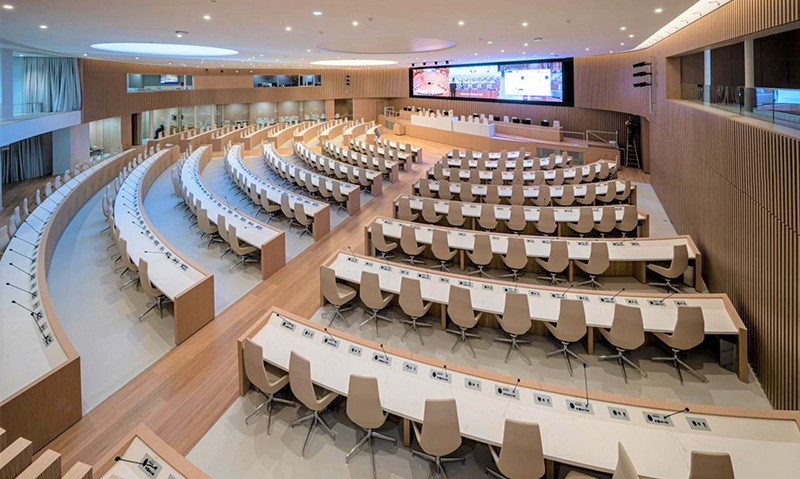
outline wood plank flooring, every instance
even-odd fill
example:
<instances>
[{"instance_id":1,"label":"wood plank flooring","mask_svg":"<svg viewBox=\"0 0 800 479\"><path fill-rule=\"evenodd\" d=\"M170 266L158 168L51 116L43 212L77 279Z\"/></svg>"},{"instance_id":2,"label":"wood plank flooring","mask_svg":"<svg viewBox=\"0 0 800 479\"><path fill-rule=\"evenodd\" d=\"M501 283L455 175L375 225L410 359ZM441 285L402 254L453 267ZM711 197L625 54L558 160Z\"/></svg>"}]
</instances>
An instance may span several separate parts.
<instances>
[{"instance_id":1,"label":"wood plank flooring","mask_svg":"<svg viewBox=\"0 0 800 479\"><path fill-rule=\"evenodd\" d=\"M236 339L258 318L274 305L310 318L319 307L319 265L335 251L350 248L357 252L363 251L363 225L376 215L391 216L393 198L410 191L410 185L451 147L446 145L403 137L401 141L423 147L424 164L417 164L412 173L402 173L398 182L385 189L383 195L372 200L357 214L349 218L285 266L268 280L260 284L193 336L123 387L46 447L62 453L62 463L67 469L77 461L92 464L141 421L183 455L187 454L229 407L237 396Z\"/></svg>"}]
</instances>

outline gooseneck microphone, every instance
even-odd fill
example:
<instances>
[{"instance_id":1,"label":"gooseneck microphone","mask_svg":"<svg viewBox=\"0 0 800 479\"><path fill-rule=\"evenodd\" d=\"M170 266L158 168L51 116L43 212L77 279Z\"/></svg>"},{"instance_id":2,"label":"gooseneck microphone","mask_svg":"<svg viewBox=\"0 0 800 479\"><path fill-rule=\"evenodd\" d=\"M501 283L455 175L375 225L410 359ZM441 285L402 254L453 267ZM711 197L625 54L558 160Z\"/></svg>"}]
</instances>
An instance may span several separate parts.
<instances>
[{"instance_id":1,"label":"gooseneck microphone","mask_svg":"<svg viewBox=\"0 0 800 479\"><path fill-rule=\"evenodd\" d=\"M16 235L14 239L19 240L36 248L38 245ZM32 225L31 228L33 228Z\"/></svg>"},{"instance_id":2,"label":"gooseneck microphone","mask_svg":"<svg viewBox=\"0 0 800 479\"><path fill-rule=\"evenodd\" d=\"M513 389L512 390L512 394L515 394L515 392L521 380L520 378L517 378L516 383Z\"/></svg>"},{"instance_id":3,"label":"gooseneck microphone","mask_svg":"<svg viewBox=\"0 0 800 479\"><path fill-rule=\"evenodd\" d=\"M612 301L620 294L625 291L625 288L621 288L611 299Z\"/></svg>"},{"instance_id":4,"label":"gooseneck microphone","mask_svg":"<svg viewBox=\"0 0 800 479\"><path fill-rule=\"evenodd\" d=\"M675 292L673 292L671 293L662 299L658 302L663 305L667 299L668 299L677 293Z\"/></svg>"},{"instance_id":5,"label":"gooseneck microphone","mask_svg":"<svg viewBox=\"0 0 800 479\"><path fill-rule=\"evenodd\" d=\"M32 274L24 270L16 265L12 263L9 263L9 265L15 268L21 272L27 275L32 279L35 279L35 275Z\"/></svg>"},{"instance_id":6,"label":"gooseneck microphone","mask_svg":"<svg viewBox=\"0 0 800 479\"><path fill-rule=\"evenodd\" d=\"M145 458L141 461L135 461L123 458L119 456L117 456L113 459L117 462L125 462L134 464L139 465L145 467L151 465L149 460Z\"/></svg>"},{"instance_id":7,"label":"gooseneck microphone","mask_svg":"<svg viewBox=\"0 0 800 479\"><path fill-rule=\"evenodd\" d=\"M667 419L675 415L683 413L687 413L690 412L690 408L689 407L685 407L685 408L671 413L665 416L664 415L664 419Z\"/></svg>"},{"instance_id":8,"label":"gooseneck microphone","mask_svg":"<svg viewBox=\"0 0 800 479\"><path fill-rule=\"evenodd\" d=\"M584 374L585 384L585 391L586 403L588 406L589 402L589 392L588 385L587 368L587 364L583 363Z\"/></svg>"},{"instance_id":9,"label":"gooseneck microphone","mask_svg":"<svg viewBox=\"0 0 800 479\"><path fill-rule=\"evenodd\" d=\"M18 286L12 284L6 281L6 285L11 287L29 294L33 297L31 298L36 298L38 294L37 292L29 291Z\"/></svg>"},{"instance_id":10,"label":"gooseneck microphone","mask_svg":"<svg viewBox=\"0 0 800 479\"><path fill-rule=\"evenodd\" d=\"M9 248L8 251L13 252L27 259L32 262L35 262L35 259L19 252L11 248Z\"/></svg>"}]
</instances>

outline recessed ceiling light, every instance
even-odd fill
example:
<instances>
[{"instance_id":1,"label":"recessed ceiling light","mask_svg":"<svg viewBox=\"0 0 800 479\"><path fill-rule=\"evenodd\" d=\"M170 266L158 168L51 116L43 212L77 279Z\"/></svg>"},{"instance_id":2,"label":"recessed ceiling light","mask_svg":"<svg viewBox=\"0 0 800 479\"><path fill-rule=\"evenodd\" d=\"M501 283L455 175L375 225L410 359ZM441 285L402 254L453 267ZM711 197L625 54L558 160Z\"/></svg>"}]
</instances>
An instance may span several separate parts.
<instances>
[{"instance_id":1,"label":"recessed ceiling light","mask_svg":"<svg viewBox=\"0 0 800 479\"><path fill-rule=\"evenodd\" d=\"M662 13L663 12L663 8L657 8L653 11L658 14L658 13Z\"/></svg>"},{"instance_id":2,"label":"recessed ceiling light","mask_svg":"<svg viewBox=\"0 0 800 479\"><path fill-rule=\"evenodd\" d=\"M352 24L354 26L358 26L359 22L357 21L353 21Z\"/></svg>"},{"instance_id":3,"label":"recessed ceiling light","mask_svg":"<svg viewBox=\"0 0 800 479\"><path fill-rule=\"evenodd\" d=\"M524 46L527 47L528 45L528 43L524 43Z\"/></svg>"},{"instance_id":4,"label":"recessed ceiling light","mask_svg":"<svg viewBox=\"0 0 800 479\"><path fill-rule=\"evenodd\" d=\"M493 44L493 41L487 41L487 44L491 44L489 45Z\"/></svg>"},{"instance_id":5,"label":"recessed ceiling light","mask_svg":"<svg viewBox=\"0 0 800 479\"><path fill-rule=\"evenodd\" d=\"M634 38L634 34L630 34L629 37L630 38Z\"/></svg>"},{"instance_id":6,"label":"recessed ceiling light","mask_svg":"<svg viewBox=\"0 0 800 479\"><path fill-rule=\"evenodd\" d=\"M310 53L312 51L310 49L306 49L308 50L306 51Z\"/></svg>"},{"instance_id":7,"label":"recessed ceiling light","mask_svg":"<svg viewBox=\"0 0 800 479\"><path fill-rule=\"evenodd\" d=\"M523 27L527 27L528 26L528 22L523 22L522 25Z\"/></svg>"},{"instance_id":8,"label":"recessed ceiling light","mask_svg":"<svg viewBox=\"0 0 800 479\"><path fill-rule=\"evenodd\" d=\"M625 25L624 27L623 25L620 29L620 30L625 31L626 29Z\"/></svg>"},{"instance_id":9,"label":"recessed ceiling light","mask_svg":"<svg viewBox=\"0 0 800 479\"><path fill-rule=\"evenodd\" d=\"M478 54L479 53L474 53L474 56L477 56Z\"/></svg>"},{"instance_id":10,"label":"recessed ceiling light","mask_svg":"<svg viewBox=\"0 0 800 479\"><path fill-rule=\"evenodd\" d=\"M7 10L13 10L14 8L14 6L12 5L7 4L3 5L3 8Z\"/></svg>"},{"instance_id":11,"label":"recessed ceiling light","mask_svg":"<svg viewBox=\"0 0 800 479\"><path fill-rule=\"evenodd\" d=\"M211 18L211 16L209 15L205 15L202 17L206 20L210 20Z\"/></svg>"},{"instance_id":12,"label":"recessed ceiling light","mask_svg":"<svg viewBox=\"0 0 800 479\"><path fill-rule=\"evenodd\" d=\"M285 29L287 31L292 31L292 27L290 26L286 26Z\"/></svg>"},{"instance_id":13,"label":"recessed ceiling light","mask_svg":"<svg viewBox=\"0 0 800 479\"><path fill-rule=\"evenodd\" d=\"M374 66L393 65L398 63L396 61L382 60L358 59L346 59L344 60L324 60L311 62L312 65L325 66L336 66L345 67L349 66L356 67Z\"/></svg>"},{"instance_id":14,"label":"recessed ceiling light","mask_svg":"<svg viewBox=\"0 0 800 479\"><path fill-rule=\"evenodd\" d=\"M465 22L462 20L463 21L459 21L458 24L459 26L463 26Z\"/></svg>"},{"instance_id":15,"label":"recessed ceiling light","mask_svg":"<svg viewBox=\"0 0 800 479\"><path fill-rule=\"evenodd\" d=\"M527 54L525 53L527 52L522 52L523 55Z\"/></svg>"},{"instance_id":16,"label":"recessed ceiling light","mask_svg":"<svg viewBox=\"0 0 800 479\"><path fill-rule=\"evenodd\" d=\"M46 25L40 25L40 29L46 29L49 27Z\"/></svg>"},{"instance_id":17,"label":"recessed ceiling light","mask_svg":"<svg viewBox=\"0 0 800 479\"><path fill-rule=\"evenodd\" d=\"M587 51L589 51L589 48L584 49Z\"/></svg>"},{"instance_id":18,"label":"recessed ceiling light","mask_svg":"<svg viewBox=\"0 0 800 479\"><path fill-rule=\"evenodd\" d=\"M95 49L119 53L135 54L168 57L195 57L218 56L230 56L237 55L239 52L235 50L207 46L176 44L150 43L101 43L90 46Z\"/></svg>"},{"instance_id":19,"label":"recessed ceiling light","mask_svg":"<svg viewBox=\"0 0 800 479\"><path fill-rule=\"evenodd\" d=\"M89 55L86 53L84 53L83 56L86 57Z\"/></svg>"},{"instance_id":20,"label":"recessed ceiling light","mask_svg":"<svg viewBox=\"0 0 800 479\"><path fill-rule=\"evenodd\" d=\"M320 16L324 14L320 11L315 11L311 13L315 16Z\"/></svg>"},{"instance_id":21,"label":"recessed ceiling light","mask_svg":"<svg viewBox=\"0 0 800 479\"><path fill-rule=\"evenodd\" d=\"M619 44L622 46L623 46L626 44L623 42Z\"/></svg>"},{"instance_id":22,"label":"recessed ceiling light","mask_svg":"<svg viewBox=\"0 0 800 479\"><path fill-rule=\"evenodd\" d=\"M505 51L506 50L501 50L501 53L504 53Z\"/></svg>"},{"instance_id":23,"label":"recessed ceiling light","mask_svg":"<svg viewBox=\"0 0 800 479\"><path fill-rule=\"evenodd\" d=\"M138 58L140 57L135 57L136 60L140 59Z\"/></svg>"}]
</instances>

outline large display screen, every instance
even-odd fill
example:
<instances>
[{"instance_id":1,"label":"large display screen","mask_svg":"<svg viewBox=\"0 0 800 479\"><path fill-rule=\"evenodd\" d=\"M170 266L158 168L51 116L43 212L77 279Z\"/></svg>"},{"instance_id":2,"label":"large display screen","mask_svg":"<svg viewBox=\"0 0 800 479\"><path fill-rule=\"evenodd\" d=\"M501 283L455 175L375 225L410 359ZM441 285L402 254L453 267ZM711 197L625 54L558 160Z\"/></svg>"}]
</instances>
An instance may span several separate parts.
<instances>
[{"instance_id":1,"label":"large display screen","mask_svg":"<svg viewBox=\"0 0 800 479\"><path fill-rule=\"evenodd\" d=\"M424 68L414 68L410 70L411 80L411 97L428 97L486 101L497 101L572 105L573 100L572 83L572 59L513 63L488 64Z\"/></svg>"},{"instance_id":2,"label":"large display screen","mask_svg":"<svg viewBox=\"0 0 800 479\"><path fill-rule=\"evenodd\" d=\"M178 84L179 80L178 75L170 74L160 75L160 83L163 84Z\"/></svg>"}]
</instances>

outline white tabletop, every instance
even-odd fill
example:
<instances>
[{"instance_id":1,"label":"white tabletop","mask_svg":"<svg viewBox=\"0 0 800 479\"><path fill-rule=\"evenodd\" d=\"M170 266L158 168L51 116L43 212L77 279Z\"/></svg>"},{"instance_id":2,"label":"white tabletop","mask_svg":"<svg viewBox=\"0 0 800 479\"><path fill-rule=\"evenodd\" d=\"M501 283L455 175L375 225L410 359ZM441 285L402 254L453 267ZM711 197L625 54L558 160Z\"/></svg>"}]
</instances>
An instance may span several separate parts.
<instances>
[{"instance_id":1,"label":"white tabletop","mask_svg":"<svg viewBox=\"0 0 800 479\"><path fill-rule=\"evenodd\" d=\"M232 172L242 174L249 188L256 188L260 195L266 195L269 200L279 205L281 204L281 197L285 195L288 196L290 209L295 210L295 203L302 203L306 214L313 216L326 207L327 205L296 194L265 181L259 176L254 173L244 165L241 155L241 148L237 148L238 144L231 149L225 159L229 166ZM273 156L279 156L271 144L263 144L262 151L266 157Z\"/></svg>"},{"instance_id":2,"label":"white tabletop","mask_svg":"<svg viewBox=\"0 0 800 479\"><path fill-rule=\"evenodd\" d=\"M544 456L548 459L607 472L613 471L617 461L617 443L622 442L641 476L662 479L686 479L692 451L726 452L731 455L737 479L760 479L770 477L795 477L800 467L800 432L794 420L771 420L688 413L669 418L669 425L654 425L645 420L648 414L667 415L667 411L590 399L590 413L578 412L569 406L585 405L583 398L554 393L487 379L477 371L475 375L434 367L425 362L383 352L380 347L355 343L313 327L273 314L265 326L253 335L252 340L263 347L264 360L288 372L290 353L295 352L311 362L311 381L342 396L348 393L350 375L355 374L377 378L382 408L390 413L420 423L423 417L425 400L432 399L454 398L457 405L461 436L486 444L501 445L505 419L513 419L540 424ZM691 418L705 420L711 431L694 430L690 427ZM625 413L625 420L612 415L614 410Z\"/></svg>"},{"instance_id":3,"label":"white tabletop","mask_svg":"<svg viewBox=\"0 0 800 479\"><path fill-rule=\"evenodd\" d=\"M226 225L235 225L237 238L259 249L265 243L282 233L255 220L242 214L236 208L232 208L226 200L219 198L206 188L198 170L198 163L206 147L200 147L183 164L181 171L181 184L187 187L188 192L193 194L194 198L200 201L201 207L207 210L209 221L217 225L220 214L226 218ZM240 149L242 145L238 144L231 149Z\"/></svg>"},{"instance_id":4,"label":"white tabletop","mask_svg":"<svg viewBox=\"0 0 800 479\"><path fill-rule=\"evenodd\" d=\"M115 201L114 210L115 223L120 231L120 236L127 241L127 251L133 263L138 265L143 257L148 263L148 273L151 283L172 300L205 278L205 274L187 263L177 251L169 250L156 230L150 228L143 218L138 201L142 179L145 173L156 161L159 157L171 150L162 150L151 156L141 164L125 179ZM207 146L196 149L192 156L200 154Z\"/></svg>"},{"instance_id":5,"label":"white tabletop","mask_svg":"<svg viewBox=\"0 0 800 479\"><path fill-rule=\"evenodd\" d=\"M526 198L539 198L539 193L541 188L548 188L550 193L551 198L560 198L563 196L564 188L571 186L575 197L585 197L588 187L588 182L576 185L561 185L557 186L551 185L523 185L523 196ZM625 191L625 181L612 180L611 181L592 183L595 187L595 194L601 196L607 193L609 185L614 185L618 194ZM468 183L471 185L472 194L475 196L486 196L489 185ZM502 198L511 198L513 191L513 185L497 185L498 195ZM450 182L450 194L459 195L461 191L461 182ZM429 187L431 191L439 191L440 182L436 180L428 180ZM416 180L414 187L418 189L420 180Z\"/></svg>"},{"instance_id":6,"label":"white tabletop","mask_svg":"<svg viewBox=\"0 0 800 479\"><path fill-rule=\"evenodd\" d=\"M335 152L338 154L343 155L349 158L358 160L362 163L368 162L370 156L339 146L329 141L323 143L323 150L331 152ZM385 163L386 167L390 169L394 167L398 162L393 160L382 159ZM377 168L381 159L372 156L372 164Z\"/></svg>"},{"instance_id":7,"label":"white tabletop","mask_svg":"<svg viewBox=\"0 0 800 479\"><path fill-rule=\"evenodd\" d=\"M462 275L443 274L430 270L391 263L373 258L358 257L340 253L330 266L335 270L337 278L359 284L362 271L377 273L380 277L381 290L399 294L402 276L419 278L421 274L426 277L420 282L423 300L444 304L448 303L450 283L454 283L471 289L474 310L500 314L504 311L505 292L515 290L528 295L532 320L557 322L561 297L566 288L549 288L494 281L488 281ZM706 334L738 334L738 329L734 319L728 311L722 298L716 295L684 294L663 301L667 294L630 294L623 292L611 301L614 292L597 292L585 290L572 290L566 294L566 299L579 299L583 301L586 313L587 326L593 327L610 328L613 321L614 303L639 307L642 312L645 332L673 332L677 318L677 307L682 306L700 306L703 310Z\"/></svg>"},{"instance_id":8,"label":"white tabletop","mask_svg":"<svg viewBox=\"0 0 800 479\"><path fill-rule=\"evenodd\" d=\"M41 287L47 278L38 277L38 262L42 260L39 250L45 228L58 207L78 185L127 152L123 152L93 165L64 184L32 210L10 241L0 261L0 362L0 403L67 360L67 356L52 328L41 301Z\"/></svg>"},{"instance_id":9,"label":"white tabletop","mask_svg":"<svg viewBox=\"0 0 800 479\"><path fill-rule=\"evenodd\" d=\"M379 145L370 145L365 142L356 140L350 140L350 147L355 147L366 150L370 152L374 155L384 156L385 152L385 148ZM405 152L405 148L401 149L393 148L397 150L397 157L402 160L406 160L410 153ZM418 153L415 152L411 153L412 157Z\"/></svg>"},{"instance_id":10,"label":"white tabletop","mask_svg":"<svg viewBox=\"0 0 800 479\"><path fill-rule=\"evenodd\" d=\"M687 237L634 239L594 239L558 238L478 232L431 225L425 225L388 218L377 218L376 222L382 224L385 237L401 239L402 226L412 227L415 231L416 241L420 244L432 245L434 229L447 232L448 245L452 249L472 251L474 247L475 237L479 235L489 235L493 254L503 255L507 253L509 238L523 238L527 256L533 258L549 258L552 241L558 240L567 242L569 259L587 261L590 256L592 242L602 241L608 245L610 261L639 261L652 262L673 260L673 246L682 245L687 247L690 259L694 260L695 254Z\"/></svg>"},{"instance_id":11,"label":"white tabletop","mask_svg":"<svg viewBox=\"0 0 800 479\"><path fill-rule=\"evenodd\" d=\"M540 167L546 167L550 166L550 157L523 159L523 169L532 169L537 162ZM461 165L461 160L455 158L443 157L440 162L447 167L459 168ZM484 166L488 169L496 169L501 160L497 159L492 159L485 161ZM515 159L507 159L505 162L506 168L513 170L516 166L519 160ZM555 166L560 167L565 165L564 158L560 155L555 156ZM468 160L469 168L477 168L478 162L476 159ZM465 158L463 155L461 158Z\"/></svg>"},{"instance_id":12,"label":"white tabletop","mask_svg":"<svg viewBox=\"0 0 800 479\"><path fill-rule=\"evenodd\" d=\"M125 451L120 452L120 457L135 461L143 462L147 458L148 464L153 460L157 466L149 469L156 473L155 477L159 479L185 479L185 476L178 472L162 457L158 454L136 435L133 439ZM124 479L150 479L154 477L143 470L142 466L127 462L119 461L114 463L111 467L100 479L108 479L114 476Z\"/></svg>"},{"instance_id":13,"label":"white tabletop","mask_svg":"<svg viewBox=\"0 0 800 479\"><path fill-rule=\"evenodd\" d=\"M520 154L520 150L508 150L507 153L507 158L514 159L518 158ZM498 159L502 156L502 152L489 152L488 158L494 160ZM484 154L480 151L473 151L472 155L474 159L481 158ZM459 158L466 158L468 152L464 151L459 151ZM453 151L449 151L446 155L449 159L453 157ZM526 152L526 157L530 156L530 152Z\"/></svg>"},{"instance_id":14,"label":"white tabletop","mask_svg":"<svg viewBox=\"0 0 800 479\"><path fill-rule=\"evenodd\" d=\"M408 198L412 210L422 210L424 200L433 201L435 210L438 214L447 215L451 203L461 205L463 216L479 218L484 204L480 203L470 203L437 199L431 199L408 195L402 195L403 198ZM547 207L554 210L555 221L559 223L570 222L577 223L580 216L580 209L591 208L595 223L601 222L603 208L614 208L617 222L621 221L626 207L635 208L635 206L615 206L595 207L588 206L584 207ZM510 220L512 205L488 205L494 208L496 220ZM538 221L541 207L533 206L523 206L527 222ZM646 216L638 213L639 222L645 220Z\"/></svg>"},{"instance_id":15,"label":"white tabletop","mask_svg":"<svg viewBox=\"0 0 800 479\"><path fill-rule=\"evenodd\" d=\"M298 167L278 155L268 155L265 158L274 165L281 168L284 172L288 172L290 176L295 177L298 171L303 172L304 181L306 181L310 174L311 180L313 185L319 188L319 183L324 180L329 191L333 190L333 183L339 183L341 192L348 196L352 191L356 190L358 186L345 182L322 176L310 170ZM295 148L299 156L308 157L315 154L302 143L295 143Z\"/></svg>"},{"instance_id":16,"label":"white tabletop","mask_svg":"<svg viewBox=\"0 0 800 479\"><path fill-rule=\"evenodd\" d=\"M563 168L564 179L569 179L574 178L577 173L583 176L588 176L592 167L598 174L600 171L600 164L602 160L588 165L569 168ZM530 170L523 170L523 177L525 181L530 181L534 180L535 175L544 175L545 179L550 180L554 178L556 174L555 170L544 170L540 171ZM444 176L449 178L452 172L458 172L459 178L466 180L470 179L471 170L465 170L453 168L443 168L443 172ZM479 177L483 180L488 181L493 179L493 171L484 170L479 172ZM514 176L514 171L507 170L502 173L504 181L512 181ZM616 162L607 162L609 166L610 171L616 170ZM434 168L429 169L429 176L433 178Z\"/></svg>"},{"instance_id":17,"label":"white tabletop","mask_svg":"<svg viewBox=\"0 0 800 479\"><path fill-rule=\"evenodd\" d=\"M314 152L306 147L305 150L314 163L318 165L323 166L327 162L329 168L347 174L348 169L352 169L357 178L360 174L360 167L345 163ZM370 181L383 174L379 171L365 169L365 175ZM391 168L392 162L388 160L385 160L387 168ZM302 147L306 145L298 145Z\"/></svg>"}]
</instances>

